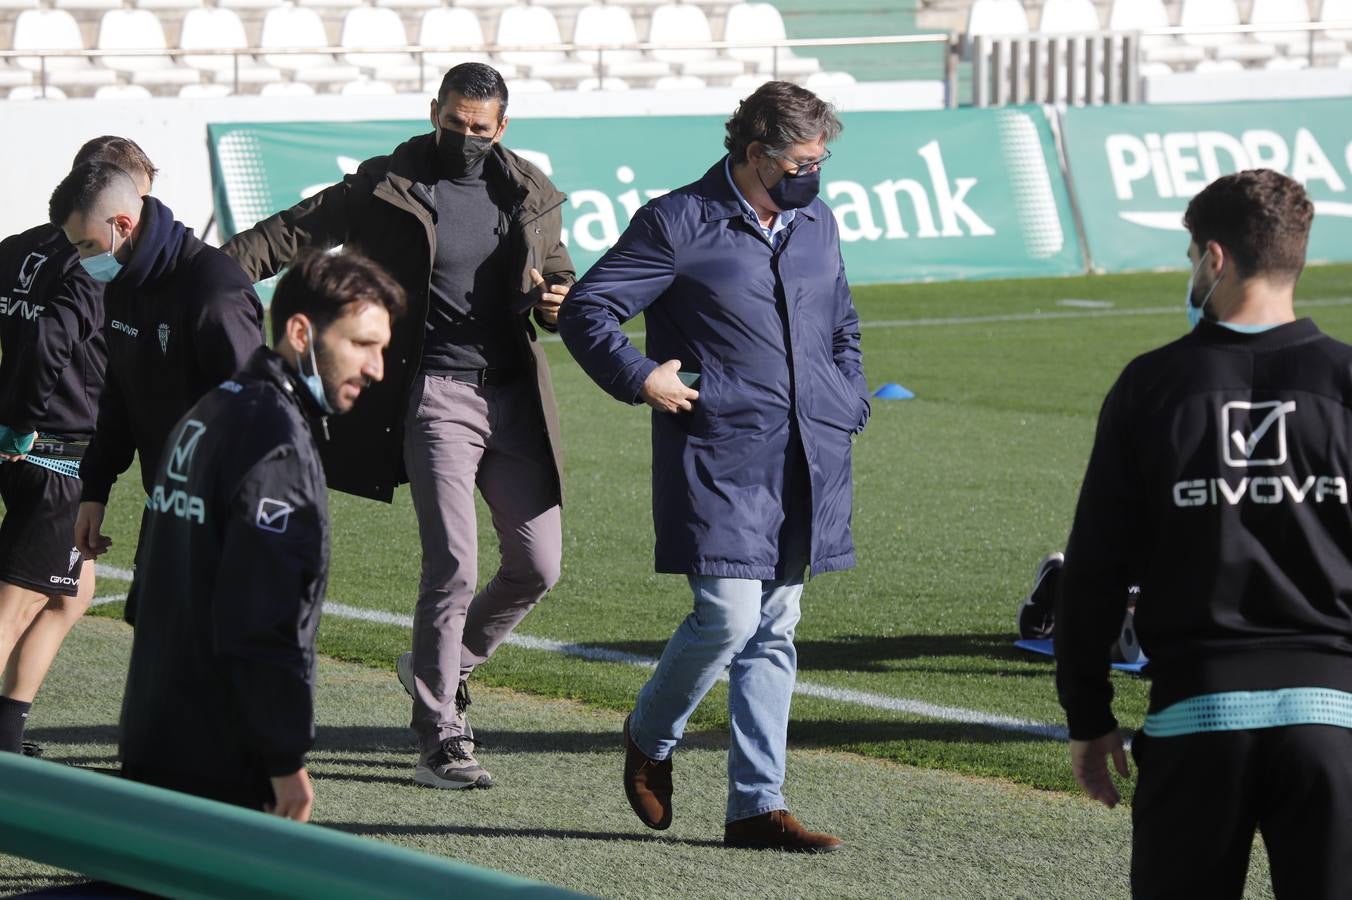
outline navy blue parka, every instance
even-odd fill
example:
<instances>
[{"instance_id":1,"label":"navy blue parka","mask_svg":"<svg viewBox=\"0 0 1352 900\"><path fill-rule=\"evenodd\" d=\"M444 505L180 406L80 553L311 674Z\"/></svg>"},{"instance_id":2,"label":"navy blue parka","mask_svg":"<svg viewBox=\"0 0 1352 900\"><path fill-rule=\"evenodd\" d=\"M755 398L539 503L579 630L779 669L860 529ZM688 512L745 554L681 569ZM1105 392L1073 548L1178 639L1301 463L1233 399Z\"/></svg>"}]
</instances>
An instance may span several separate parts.
<instances>
[{"instance_id":1,"label":"navy blue parka","mask_svg":"<svg viewBox=\"0 0 1352 900\"><path fill-rule=\"evenodd\" d=\"M700 372L699 397L691 413L652 413L653 507L658 572L767 580L781 577L779 534L785 523L786 458L791 465L799 441L810 482L810 565L813 573L851 568L855 560L851 531L851 447L869 416L858 323L842 261L836 220L820 198L798 211L775 249L734 194L721 159L702 179L652 201L639 211L617 243L572 289L559 315L560 334L571 353L599 385L622 402L638 403L641 384L660 363L677 358L683 371ZM641 312L646 316L646 354L635 347L619 326Z\"/></svg>"}]
</instances>

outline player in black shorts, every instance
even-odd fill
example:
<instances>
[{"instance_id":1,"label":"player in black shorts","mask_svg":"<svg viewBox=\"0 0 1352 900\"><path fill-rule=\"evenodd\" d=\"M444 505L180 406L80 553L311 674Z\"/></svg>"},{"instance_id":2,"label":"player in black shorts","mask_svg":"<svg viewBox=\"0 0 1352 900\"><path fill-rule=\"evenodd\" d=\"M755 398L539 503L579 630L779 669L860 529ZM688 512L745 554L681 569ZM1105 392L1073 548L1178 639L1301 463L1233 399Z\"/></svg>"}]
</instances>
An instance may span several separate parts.
<instances>
[{"instance_id":1,"label":"player in black shorts","mask_svg":"<svg viewBox=\"0 0 1352 900\"><path fill-rule=\"evenodd\" d=\"M84 270L77 253L59 228L45 224L0 241L0 496L5 508L0 524L0 659L5 665L0 694L0 751L40 752L22 741L23 729L34 698L66 634L88 607L94 588L93 566L74 546L74 527L81 489L78 473L80 460L93 432L106 357L101 286ZM126 171L144 194L149 192L155 169L135 142L116 137L99 137L81 147L74 164L96 161L112 163Z\"/></svg>"}]
</instances>

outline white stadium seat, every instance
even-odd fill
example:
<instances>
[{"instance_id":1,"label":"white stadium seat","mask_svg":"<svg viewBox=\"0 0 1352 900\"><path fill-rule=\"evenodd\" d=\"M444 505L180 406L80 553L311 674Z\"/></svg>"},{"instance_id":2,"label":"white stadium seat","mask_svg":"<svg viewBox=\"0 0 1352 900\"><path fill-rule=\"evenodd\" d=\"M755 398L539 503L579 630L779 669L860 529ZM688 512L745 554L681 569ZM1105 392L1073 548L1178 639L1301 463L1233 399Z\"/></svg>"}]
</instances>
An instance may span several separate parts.
<instances>
[{"instance_id":1,"label":"white stadium seat","mask_svg":"<svg viewBox=\"0 0 1352 900\"><path fill-rule=\"evenodd\" d=\"M1339 69L1352 69L1352 55L1345 55L1338 60L1337 67Z\"/></svg>"},{"instance_id":2,"label":"white stadium seat","mask_svg":"<svg viewBox=\"0 0 1352 900\"><path fill-rule=\"evenodd\" d=\"M290 2L269 10L263 21L260 44L264 49L293 48L327 48L329 44L322 20L314 10L299 8ZM332 55L324 53L306 53L302 54L265 54L262 61L283 70L293 71L307 82L321 83L350 81L359 76L358 68L338 63Z\"/></svg>"},{"instance_id":3,"label":"white stadium seat","mask_svg":"<svg viewBox=\"0 0 1352 900\"><path fill-rule=\"evenodd\" d=\"M425 47L475 46L480 48L486 44L479 17L473 11L460 7L438 7L426 11L420 21L418 43ZM438 80L444 72L455 65L466 62L490 63L489 53L474 51L426 52L423 57L425 64ZM499 62L492 62L505 80L517 76L517 66Z\"/></svg>"},{"instance_id":4,"label":"white stadium seat","mask_svg":"<svg viewBox=\"0 0 1352 900\"><path fill-rule=\"evenodd\" d=\"M191 10L184 18L180 34L179 47L185 50L215 49L220 50L242 50L249 47L243 23L233 10L215 7ZM280 72L277 68L260 64L257 59L248 54L228 55L184 54L183 60L185 64L213 75L218 81L233 84L237 73L240 84L254 84L280 80Z\"/></svg>"},{"instance_id":5,"label":"white stadium seat","mask_svg":"<svg viewBox=\"0 0 1352 900\"><path fill-rule=\"evenodd\" d=\"M844 71L822 71L809 75L804 82L804 86L814 92L830 88L853 85L858 82L853 75Z\"/></svg>"},{"instance_id":6,"label":"white stadium seat","mask_svg":"<svg viewBox=\"0 0 1352 900\"><path fill-rule=\"evenodd\" d=\"M163 29L158 17L148 10L134 9L118 9L106 12L100 22L97 45L99 50L168 50ZM180 85L201 81L201 75L196 69L176 63L167 54L151 56L109 56L102 59L104 65L130 74L133 83L144 85Z\"/></svg>"},{"instance_id":7,"label":"white stadium seat","mask_svg":"<svg viewBox=\"0 0 1352 900\"><path fill-rule=\"evenodd\" d=\"M517 0L454 0L454 5L467 8L492 10L493 9L499 9L516 4Z\"/></svg>"},{"instance_id":8,"label":"white stadium seat","mask_svg":"<svg viewBox=\"0 0 1352 900\"><path fill-rule=\"evenodd\" d=\"M1214 48L1217 58L1252 61L1270 59L1277 51L1271 44L1252 41L1247 35L1228 33L1207 33L1204 29L1214 26L1228 26L1240 24L1240 17L1235 0L1183 0L1180 16L1180 27L1203 29L1195 34L1184 35L1184 41L1195 46Z\"/></svg>"},{"instance_id":9,"label":"white stadium seat","mask_svg":"<svg viewBox=\"0 0 1352 900\"><path fill-rule=\"evenodd\" d=\"M1209 74L1238 72L1244 70L1243 64L1235 59L1206 59L1196 64L1194 71L1198 73Z\"/></svg>"},{"instance_id":10,"label":"white stadium seat","mask_svg":"<svg viewBox=\"0 0 1352 900\"><path fill-rule=\"evenodd\" d=\"M763 2L745 2L736 4L728 9L725 22L724 40L731 43L739 41L783 41L787 36L782 16L772 4ZM754 64L759 71L770 72L780 77L790 77L810 74L821 70L820 62L814 57L799 56L789 48L755 47L733 47L726 51L729 57Z\"/></svg>"},{"instance_id":11,"label":"white stadium seat","mask_svg":"<svg viewBox=\"0 0 1352 900\"><path fill-rule=\"evenodd\" d=\"M70 13L60 9L39 9L22 11L15 22L12 40L12 50L85 50L78 23ZM15 63L36 73L45 67L47 83L60 86L85 86L111 84L117 81L117 76L111 69L95 65L86 57L47 57L45 63L37 57L17 57Z\"/></svg>"},{"instance_id":12,"label":"white stadium seat","mask_svg":"<svg viewBox=\"0 0 1352 900\"><path fill-rule=\"evenodd\" d=\"M630 89L629 84L621 78L609 77L601 79L591 77L582 79L578 84L576 89L580 92L607 91L626 91Z\"/></svg>"},{"instance_id":13,"label":"white stadium seat","mask_svg":"<svg viewBox=\"0 0 1352 900\"><path fill-rule=\"evenodd\" d=\"M1020 35L1028 33L1030 29L1026 12L1020 0L976 0L969 9L965 33L970 36L981 35L995 35L999 36Z\"/></svg>"},{"instance_id":14,"label":"white stadium seat","mask_svg":"<svg viewBox=\"0 0 1352 900\"><path fill-rule=\"evenodd\" d=\"M423 10L444 8L439 0L377 0L376 6L411 12L416 12Z\"/></svg>"},{"instance_id":15,"label":"white stadium seat","mask_svg":"<svg viewBox=\"0 0 1352 900\"><path fill-rule=\"evenodd\" d=\"M730 83L731 87L738 90L744 91L749 94L767 82L771 80L767 73L748 73L737 76L732 79Z\"/></svg>"},{"instance_id":16,"label":"white stadium seat","mask_svg":"<svg viewBox=\"0 0 1352 900\"><path fill-rule=\"evenodd\" d=\"M703 43L712 41L712 32L707 18L699 5L668 3L653 9L650 27L650 42ZM681 73L707 78L731 78L745 72L745 65L740 61L720 56L716 49L655 49L652 54L655 58L679 66Z\"/></svg>"},{"instance_id":17,"label":"white stadium seat","mask_svg":"<svg viewBox=\"0 0 1352 900\"><path fill-rule=\"evenodd\" d=\"M358 7L362 4L363 0L292 0L292 2L297 2L300 6L317 9L323 11L329 11L344 10Z\"/></svg>"},{"instance_id":18,"label":"white stadium seat","mask_svg":"<svg viewBox=\"0 0 1352 900\"><path fill-rule=\"evenodd\" d=\"M1108 29L1116 31L1141 31L1168 28L1172 26L1163 0L1114 0L1109 16ZM1203 48L1184 43L1173 37L1164 35L1142 37L1142 51L1147 61L1190 63L1199 61L1206 56Z\"/></svg>"},{"instance_id":19,"label":"white stadium seat","mask_svg":"<svg viewBox=\"0 0 1352 900\"><path fill-rule=\"evenodd\" d=\"M123 5L121 0L54 0L54 8L82 12L99 12L119 8Z\"/></svg>"},{"instance_id":20,"label":"white stadium seat","mask_svg":"<svg viewBox=\"0 0 1352 900\"><path fill-rule=\"evenodd\" d=\"M1041 32L1058 34L1096 32L1102 28L1096 8L1091 0L1047 0L1043 7L1037 30Z\"/></svg>"},{"instance_id":21,"label":"white stadium seat","mask_svg":"<svg viewBox=\"0 0 1352 900\"><path fill-rule=\"evenodd\" d=\"M248 10L252 11L259 10L269 10L279 5L279 0L215 0L216 5L224 8Z\"/></svg>"},{"instance_id":22,"label":"white stadium seat","mask_svg":"<svg viewBox=\"0 0 1352 900\"><path fill-rule=\"evenodd\" d=\"M562 42L557 20L548 9L536 6L514 5L503 10L498 21L496 45L504 46L558 45ZM594 65L571 59L563 50L510 50L497 52L498 59L526 70L531 78L555 81L576 81L594 74Z\"/></svg>"},{"instance_id":23,"label":"white stadium seat","mask_svg":"<svg viewBox=\"0 0 1352 900\"><path fill-rule=\"evenodd\" d=\"M1139 69L1141 77L1159 77L1170 76L1175 74L1173 70L1167 63L1155 61L1142 62Z\"/></svg>"},{"instance_id":24,"label":"white stadium seat","mask_svg":"<svg viewBox=\"0 0 1352 900\"><path fill-rule=\"evenodd\" d=\"M1267 61L1263 68L1270 71L1298 71L1310 68L1309 58L1302 56L1279 56Z\"/></svg>"},{"instance_id":25,"label":"white stadium seat","mask_svg":"<svg viewBox=\"0 0 1352 900\"><path fill-rule=\"evenodd\" d=\"M654 89L666 91L699 90L703 90L707 85L705 81L697 76L683 75L670 75L657 79L653 84Z\"/></svg>"},{"instance_id":26,"label":"white stadium seat","mask_svg":"<svg viewBox=\"0 0 1352 900\"><path fill-rule=\"evenodd\" d=\"M20 86L12 89L8 95L8 100L66 100L66 94L59 88L50 84L44 89L37 85Z\"/></svg>"},{"instance_id":27,"label":"white stadium seat","mask_svg":"<svg viewBox=\"0 0 1352 900\"><path fill-rule=\"evenodd\" d=\"M144 100L151 99L153 95L145 86L133 84L115 84L98 87L94 93L94 99L115 100Z\"/></svg>"},{"instance_id":28,"label":"white stadium seat","mask_svg":"<svg viewBox=\"0 0 1352 900\"><path fill-rule=\"evenodd\" d=\"M627 9L613 5L591 4L578 11L572 42L576 44L618 48L638 43L637 31L631 15ZM600 57L606 75L622 78L643 79L656 79L670 74L671 68L668 63L655 59L645 58L642 52L634 49L615 49L604 52ZM599 57L596 51L578 50L574 58L594 65Z\"/></svg>"},{"instance_id":29,"label":"white stadium seat","mask_svg":"<svg viewBox=\"0 0 1352 900\"><path fill-rule=\"evenodd\" d=\"M364 77L344 84L340 90L341 95L360 96L394 95L397 91L393 85L385 81L369 79Z\"/></svg>"},{"instance_id":30,"label":"white stadium seat","mask_svg":"<svg viewBox=\"0 0 1352 900\"><path fill-rule=\"evenodd\" d=\"M363 6L352 9L345 15L339 44L343 47L352 49L369 48L386 49L397 52L379 53L349 53L342 56L344 61L363 70L374 72L376 79L400 82L419 81L420 70L413 56L406 51L408 40L400 15L392 9Z\"/></svg>"},{"instance_id":31,"label":"white stadium seat","mask_svg":"<svg viewBox=\"0 0 1352 900\"><path fill-rule=\"evenodd\" d=\"M26 9L35 9L40 7L40 0L0 0L0 10L9 11L14 11Z\"/></svg>"},{"instance_id":32,"label":"white stadium seat","mask_svg":"<svg viewBox=\"0 0 1352 900\"><path fill-rule=\"evenodd\" d=\"M178 11L189 10L202 7L202 0L135 0L134 4L137 8L154 11Z\"/></svg>"},{"instance_id":33,"label":"white stadium seat","mask_svg":"<svg viewBox=\"0 0 1352 900\"><path fill-rule=\"evenodd\" d=\"M27 69L10 65L8 60L0 60L0 87L10 87L25 86L31 84L33 80L33 72Z\"/></svg>"},{"instance_id":34,"label":"white stadium seat","mask_svg":"<svg viewBox=\"0 0 1352 900\"><path fill-rule=\"evenodd\" d=\"M178 93L179 98L192 99L214 99L229 96L234 92L229 84L213 83L211 84L192 84L183 86Z\"/></svg>"},{"instance_id":35,"label":"white stadium seat","mask_svg":"<svg viewBox=\"0 0 1352 900\"><path fill-rule=\"evenodd\" d=\"M260 90L260 96L313 96L316 92L312 85L302 82L274 82L264 85Z\"/></svg>"},{"instance_id":36,"label":"white stadium seat","mask_svg":"<svg viewBox=\"0 0 1352 900\"><path fill-rule=\"evenodd\" d=\"M554 85L548 80L537 78L517 78L508 82L509 94L513 95L521 93L547 93L554 91Z\"/></svg>"},{"instance_id":37,"label":"white stadium seat","mask_svg":"<svg viewBox=\"0 0 1352 900\"><path fill-rule=\"evenodd\" d=\"M1352 0L1323 0L1317 21L1322 22L1352 22ZM1327 32L1322 36L1328 38L1343 41L1352 40L1352 30L1341 29Z\"/></svg>"}]
</instances>

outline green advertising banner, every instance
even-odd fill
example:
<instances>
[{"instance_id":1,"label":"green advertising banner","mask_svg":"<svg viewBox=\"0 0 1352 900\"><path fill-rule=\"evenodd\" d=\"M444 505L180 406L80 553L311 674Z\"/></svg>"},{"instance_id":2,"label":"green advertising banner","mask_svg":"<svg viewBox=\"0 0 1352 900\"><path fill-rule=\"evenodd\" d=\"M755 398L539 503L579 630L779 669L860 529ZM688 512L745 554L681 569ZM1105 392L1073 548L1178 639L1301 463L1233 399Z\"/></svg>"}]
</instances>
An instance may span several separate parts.
<instances>
[{"instance_id":1,"label":"green advertising banner","mask_svg":"<svg viewBox=\"0 0 1352 900\"><path fill-rule=\"evenodd\" d=\"M1040 107L987 110L853 113L844 117L846 128L823 172L823 195L839 220L847 272L854 283L870 283L1071 274L1083 271L1084 261L1048 122ZM697 179L722 156L722 116L512 120L505 139L507 145L539 165L569 197L565 210L565 239L580 273L586 270L618 237L638 208L652 198ZM367 158L388 153L400 142L427 129L426 121L373 121L350 123L244 123L211 125L209 131L216 213L225 237L332 184Z\"/></svg>"},{"instance_id":2,"label":"green advertising banner","mask_svg":"<svg viewBox=\"0 0 1352 900\"><path fill-rule=\"evenodd\" d=\"M1187 234L1180 221L1190 198L1220 175L1251 168L1274 168L1305 185L1317 209L1307 258L1312 262L1352 261L1352 100L1071 108L1062 115L1069 169L1084 226L1093 268L1112 272L1186 267Z\"/></svg>"}]
</instances>

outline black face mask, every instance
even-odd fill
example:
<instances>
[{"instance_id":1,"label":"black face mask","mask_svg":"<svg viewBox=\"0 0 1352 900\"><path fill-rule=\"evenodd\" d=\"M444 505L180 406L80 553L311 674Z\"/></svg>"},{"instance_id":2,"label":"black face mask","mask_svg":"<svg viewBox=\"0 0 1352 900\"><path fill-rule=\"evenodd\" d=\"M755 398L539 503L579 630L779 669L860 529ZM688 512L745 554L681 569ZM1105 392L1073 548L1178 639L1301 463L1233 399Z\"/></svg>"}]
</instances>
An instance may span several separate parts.
<instances>
[{"instance_id":1,"label":"black face mask","mask_svg":"<svg viewBox=\"0 0 1352 900\"><path fill-rule=\"evenodd\" d=\"M440 128L437 146L437 153L445 174L454 177L462 176L475 169L483 160L491 149L493 142L492 138L464 134L460 132Z\"/></svg>"},{"instance_id":2,"label":"black face mask","mask_svg":"<svg viewBox=\"0 0 1352 900\"><path fill-rule=\"evenodd\" d=\"M820 168L810 172L803 172L792 176L785 173L781 179L772 186L766 186L762 178L761 183L770 199L780 211L806 207L817 197L820 189Z\"/></svg>"}]
</instances>

